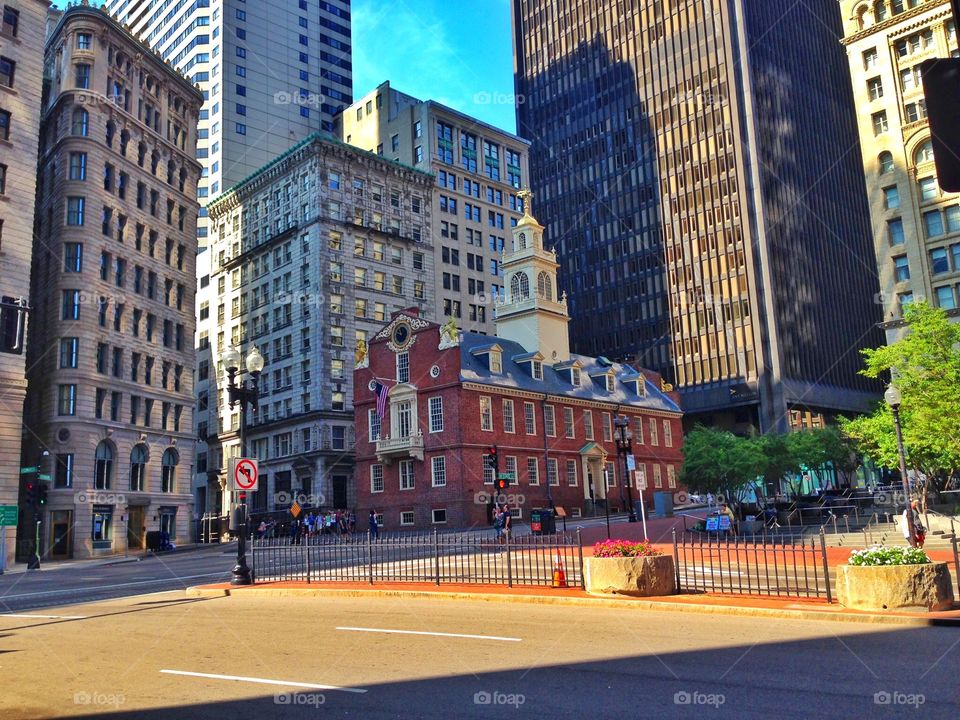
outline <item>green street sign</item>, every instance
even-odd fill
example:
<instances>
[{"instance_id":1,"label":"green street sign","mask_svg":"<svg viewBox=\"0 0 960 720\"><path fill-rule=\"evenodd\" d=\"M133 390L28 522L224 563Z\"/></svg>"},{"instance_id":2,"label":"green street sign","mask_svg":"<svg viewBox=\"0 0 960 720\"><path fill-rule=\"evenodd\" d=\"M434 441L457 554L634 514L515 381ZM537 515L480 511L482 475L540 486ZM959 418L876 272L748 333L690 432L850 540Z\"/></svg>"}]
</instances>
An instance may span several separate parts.
<instances>
[{"instance_id":1,"label":"green street sign","mask_svg":"<svg viewBox=\"0 0 960 720\"><path fill-rule=\"evenodd\" d=\"M28 474L38 472L39 468L35 466L28 467L20 467L20 474Z\"/></svg>"},{"instance_id":2,"label":"green street sign","mask_svg":"<svg viewBox=\"0 0 960 720\"><path fill-rule=\"evenodd\" d=\"M0 527L5 526L17 526L18 516L18 509L16 505L0 505Z\"/></svg>"},{"instance_id":3,"label":"green street sign","mask_svg":"<svg viewBox=\"0 0 960 720\"><path fill-rule=\"evenodd\" d=\"M513 472L502 472L497 474L497 479L510 480L515 480L517 475Z\"/></svg>"},{"instance_id":4,"label":"green street sign","mask_svg":"<svg viewBox=\"0 0 960 720\"><path fill-rule=\"evenodd\" d=\"M52 480L52 476L48 474L44 474L40 473L42 474L38 474L38 480L43 481L50 481Z\"/></svg>"}]
</instances>

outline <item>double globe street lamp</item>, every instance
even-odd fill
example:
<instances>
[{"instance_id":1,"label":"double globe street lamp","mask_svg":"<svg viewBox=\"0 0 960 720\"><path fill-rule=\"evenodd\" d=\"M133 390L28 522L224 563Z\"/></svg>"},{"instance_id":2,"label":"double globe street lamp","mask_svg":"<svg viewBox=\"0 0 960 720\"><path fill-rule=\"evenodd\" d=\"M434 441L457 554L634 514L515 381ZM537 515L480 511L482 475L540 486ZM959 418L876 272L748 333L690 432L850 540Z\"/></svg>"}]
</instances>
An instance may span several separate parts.
<instances>
[{"instance_id":1,"label":"double globe street lamp","mask_svg":"<svg viewBox=\"0 0 960 720\"><path fill-rule=\"evenodd\" d=\"M891 409L895 427L899 464L906 509L905 517L909 534L908 540L911 546L916 546L916 539L914 521L910 498L909 480L907 474L905 454L899 411L902 400L902 395L898 388L891 383L887 388L884 394L884 400Z\"/></svg>"},{"instance_id":2,"label":"double globe street lamp","mask_svg":"<svg viewBox=\"0 0 960 720\"><path fill-rule=\"evenodd\" d=\"M222 361L227 374L228 403L231 410L240 403L239 437L241 458L247 455L247 406L251 405L255 413L258 407L259 381L265 362L263 357L256 346L252 347L245 360L245 365L249 380L240 376L241 353L234 346L229 346L222 355ZM245 493L240 493L233 512L232 524L238 534L237 561L232 573L231 585L249 585L252 581L250 570L247 564L246 557L247 518Z\"/></svg>"},{"instance_id":3,"label":"double globe street lamp","mask_svg":"<svg viewBox=\"0 0 960 720\"><path fill-rule=\"evenodd\" d=\"M618 415L614 421L617 431L615 439L618 452L622 457L624 473L624 481L627 487L629 514L629 522L633 523L637 522L632 493L632 482L628 462L628 457L632 452L632 436L629 429L629 420L626 416Z\"/></svg>"}]
</instances>

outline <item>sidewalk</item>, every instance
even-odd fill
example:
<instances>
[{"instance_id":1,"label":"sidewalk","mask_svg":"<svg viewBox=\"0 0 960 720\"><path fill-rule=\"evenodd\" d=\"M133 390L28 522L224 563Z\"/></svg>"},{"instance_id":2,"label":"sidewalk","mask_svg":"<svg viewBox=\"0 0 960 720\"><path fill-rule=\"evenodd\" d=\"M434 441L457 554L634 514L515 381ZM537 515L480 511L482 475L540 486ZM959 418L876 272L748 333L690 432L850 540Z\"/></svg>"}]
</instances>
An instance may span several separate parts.
<instances>
[{"instance_id":1,"label":"sidewalk","mask_svg":"<svg viewBox=\"0 0 960 720\"><path fill-rule=\"evenodd\" d=\"M194 544L179 546L174 550L162 552L145 551L131 552L127 554L116 554L97 558L59 561L41 560L40 572L74 568L91 568L136 562L155 556L160 557L166 557L208 548L230 548L230 542L222 545ZM27 569L27 563L17 562L3 572L5 576L37 571Z\"/></svg>"},{"instance_id":2,"label":"sidewalk","mask_svg":"<svg viewBox=\"0 0 960 720\"><path fill-rule=\"evenodd\" d=\"M583 606L601 608L628 608L642 610L779 618L799 620L826 620L925 626L933 624L960 627L960 609L943 612L868 612L849 609L823 601L755 596L688 594L650 598L634 598L623 596L600 597L588 594L579 588L554 588L539 586L521 586L458 584L408 583L379 583L375 585L352 582L325 583L279 582L237 587L224 583L190 587L186 592L188 597L215 598L227 596L250 599L269 597L368 597L429 598L446 600Z\"/></svg>"}]
</instances>

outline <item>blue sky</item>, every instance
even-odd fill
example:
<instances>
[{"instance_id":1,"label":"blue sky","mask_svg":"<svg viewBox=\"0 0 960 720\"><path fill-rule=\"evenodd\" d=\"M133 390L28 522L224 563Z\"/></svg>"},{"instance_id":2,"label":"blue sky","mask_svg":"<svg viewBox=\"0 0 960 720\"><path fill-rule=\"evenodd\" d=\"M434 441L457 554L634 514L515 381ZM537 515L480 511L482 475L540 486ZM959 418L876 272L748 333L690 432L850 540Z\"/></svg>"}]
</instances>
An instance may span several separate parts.
<instances>
[{"instance_id":1,"label":"blue sky","mask_svg":"<svg viewBox=\"0 0 960 720\"><path fill-rule=\"evenodd\" d=\"M515 132L515 110L512 103L513 75L510 0L352 0L353 64L354 95L359 98L387 79L396 89L423 100L432 99L508 131ZM62 7L66 3L59 0L55 4Z\"/></svg>"}]
</instances>

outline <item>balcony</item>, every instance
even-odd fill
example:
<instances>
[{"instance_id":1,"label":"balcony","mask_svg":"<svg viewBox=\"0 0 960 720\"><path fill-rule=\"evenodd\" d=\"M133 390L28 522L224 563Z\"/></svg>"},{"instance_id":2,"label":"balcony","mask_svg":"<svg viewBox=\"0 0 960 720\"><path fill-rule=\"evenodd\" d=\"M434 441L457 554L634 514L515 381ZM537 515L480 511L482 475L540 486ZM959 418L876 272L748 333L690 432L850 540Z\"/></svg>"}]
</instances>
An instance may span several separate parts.
<instances>
[{"instance_id":1,"label":"balcony","mask_svg":"<svg viewBox=\"0 0 960 720\"><path fill-rule=\"evenodd\" d=\"M416 459L423 462L424 452L424 445L422 433L416 435L403 437L378 439L376 443L376 451L379 461L389 465L394 459Z\"/></svg>"}]
</instances>

